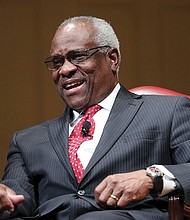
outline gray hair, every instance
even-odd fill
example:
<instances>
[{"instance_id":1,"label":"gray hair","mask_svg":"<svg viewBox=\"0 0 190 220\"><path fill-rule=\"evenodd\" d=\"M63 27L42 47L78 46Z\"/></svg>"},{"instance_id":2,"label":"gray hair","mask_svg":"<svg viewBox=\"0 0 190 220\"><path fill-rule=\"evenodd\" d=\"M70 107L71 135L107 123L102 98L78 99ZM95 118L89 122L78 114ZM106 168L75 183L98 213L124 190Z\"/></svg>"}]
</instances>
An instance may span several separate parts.
<instances>
[{"instance_id":1,"label":"gray hair","mask_svg":"<svg viewBox=\"0 0 190 220\"><path fill-rule=\"evenodd\" d=\"M74 23L83 22L92 24L95 31L94 41L97 46L102 46L107 45L109 46L117 49L119 53L119 57L120 55L120 44L118 39L113 28L112 27L108 22L100 18L98 18L90 16L75 16L77 17L73 17L66 20L62 23L61 24L58 29L65 25L73 22Z\"/></svg>"}]
</instances>

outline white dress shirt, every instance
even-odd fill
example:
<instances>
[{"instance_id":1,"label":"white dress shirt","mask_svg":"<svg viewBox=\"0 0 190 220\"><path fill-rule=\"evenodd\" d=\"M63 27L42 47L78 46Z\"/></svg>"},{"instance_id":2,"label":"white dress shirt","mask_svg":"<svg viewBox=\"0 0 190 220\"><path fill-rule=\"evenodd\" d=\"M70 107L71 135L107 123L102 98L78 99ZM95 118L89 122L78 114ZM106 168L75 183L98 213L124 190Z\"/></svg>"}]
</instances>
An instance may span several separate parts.
<instances>
[{"instance_id":1,"label":"white dress shirt","mask_svg":"<svg viewBox=\"0 0 190 220\"><path fill-rule=\"evenodd\" d=\"M101 102L98 104L102 107L93 117L93 118L95 122L95 130L92 139L84 142L82 143L77 152L78 156L79 157L84 168L84 170L87 166L94 152L102 134L103 130L108 118L114 102L118 92L119 92L120 87L121 87L119 83L118 83L110 95L109 95ZM172 173L167 170L163 165L153 165L156 166L165 174L163 178L163 190L161 194L161 196L162 196L176 189L175 178ZM69 135L70 135L75 126L80 120L83 116L82 113L79 113L73 110L73 120L69 125Z\"/></svg>"},{"instance_id":2,"label":"white dress shirt","mask_svg":"<svg viewBox=\"0 0 190 220\"><path fill-rule=\"evenodd\" d=\"M98 104L102 107L93 117L93 118L95 122L95 130L92 139L84 142L82 143L77 152L78 156L79 157L84 168L85 169L90 160L99 141L102 134L103 130L108 118L114 102L117 94L120 88L120 86L121 85L117 84L113 91L112 91L110 95L109 95L101 102ZM74 116L74 120L70 123L69 130L69 135L70 135L75 125L79 122L82 117L82 115L75 111L73 111Z\"/></svg>"}]
</instances>

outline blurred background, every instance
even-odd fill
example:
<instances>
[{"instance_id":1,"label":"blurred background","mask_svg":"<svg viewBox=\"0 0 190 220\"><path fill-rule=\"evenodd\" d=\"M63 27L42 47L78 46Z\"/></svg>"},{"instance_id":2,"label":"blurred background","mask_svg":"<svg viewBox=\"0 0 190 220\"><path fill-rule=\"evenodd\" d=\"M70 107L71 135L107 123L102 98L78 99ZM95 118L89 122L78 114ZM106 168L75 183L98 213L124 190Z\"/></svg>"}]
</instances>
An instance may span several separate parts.
<instances>
[{"instance_id":1,"label":"blurred background","mask_svg":"<svg viewBox=\"0 0 190 220\"><path fill-rule=\"evenodd\" d=\"M105 19L111 23L120 39L122 56L122 62L120 70L120 81L128 88L144 85L156 85L175 90L190 95L190 0L71 0L73 1L65 0L1 0L0 3L0 107L0 177L6 164L6 156L13 133L17 131L55 117L61 115L65 106L61 99L58 95L51 79L51 74L46 68L43 62L45 58L49 55L49 50L52 38L58 25L66 18L78 15L90 15L99 17Z\"/></svg>"}]
</instances>

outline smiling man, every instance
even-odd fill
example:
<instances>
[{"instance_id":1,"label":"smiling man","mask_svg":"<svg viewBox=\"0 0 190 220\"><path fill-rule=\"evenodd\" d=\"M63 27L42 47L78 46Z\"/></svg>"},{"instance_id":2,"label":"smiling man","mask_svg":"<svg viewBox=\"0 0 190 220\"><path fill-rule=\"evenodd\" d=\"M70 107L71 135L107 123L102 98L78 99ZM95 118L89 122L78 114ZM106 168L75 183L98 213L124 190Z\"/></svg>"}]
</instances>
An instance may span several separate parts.
<instances>
[{"instance_id":1,"label":"smiling man","mask_svg":"<svg viewBox=\"0 0 190 220\"><path fill-rule=\"evenodd\" d=\"M51 58L48 60L54 59L56 64L52 73L52 77L56 85L61 96L72 109L79 111L84 110L90 106L98 103L111 93L113 89L118 82L118 78L117 71L119 62L118 49L110 47L111 43L103 42L96 42L95 38L97 34L91 23L86 23L83 21L78 22L62 24L58 29L53 39L51 49ZM64 62L64 65L61 63Z\"/></svg>"},{"instance_id":2,"label":"smiling man","mask_svg":"<svg viewBox=\"0 0 190 220\"><path fill-rule=\"evenodd\" d=\"M50 51L50 55L44 62L52 73L52 78L60 95L67 105L64 114L56 119L45 122L14 134L10 147L7 166L0 187L0 219L29 217L29 219L64 220L104 220L108 218L112 220L168 220L167 203L167 194L173 191L178 191L182 193L186 202L190 204L190 183L189 179L190 155L190 102L188 98L182 97L156 96L141 96L131 93L119 83L118 74L121 57L118 39L112 27L103 19L87 16L69 18L59 26L53 38Z\"/></svg>"}]
</instances>

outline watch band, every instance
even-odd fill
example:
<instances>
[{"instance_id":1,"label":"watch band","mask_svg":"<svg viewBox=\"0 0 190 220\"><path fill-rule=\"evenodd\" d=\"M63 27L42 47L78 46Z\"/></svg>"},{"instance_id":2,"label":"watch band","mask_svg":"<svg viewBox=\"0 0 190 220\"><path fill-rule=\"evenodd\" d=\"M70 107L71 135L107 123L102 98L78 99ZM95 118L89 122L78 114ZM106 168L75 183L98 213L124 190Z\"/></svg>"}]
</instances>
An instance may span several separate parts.
<instances>
[{"instance_id":1,"label":"watch band","mask_svg":"<svg viewBox=\"0 0 190 220\"><path fill-rule=\"evenodd\" d=\"M151 166L146 168L146 175L150 177L152 179L154 186L152 190L150 192L150 196L151 194L154 198L159 197L159 196L161 193L163 189L163 179L164 173L158 169L158 168L154 166Z\"/></svg>"}]
</instances>

